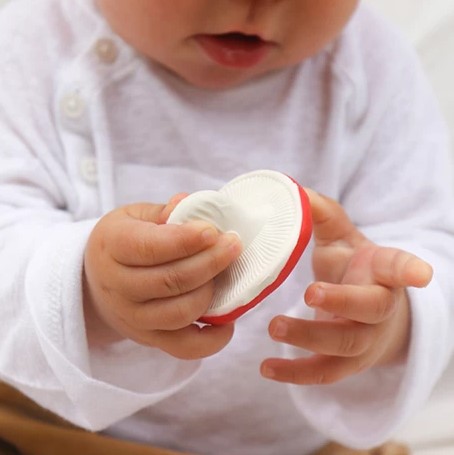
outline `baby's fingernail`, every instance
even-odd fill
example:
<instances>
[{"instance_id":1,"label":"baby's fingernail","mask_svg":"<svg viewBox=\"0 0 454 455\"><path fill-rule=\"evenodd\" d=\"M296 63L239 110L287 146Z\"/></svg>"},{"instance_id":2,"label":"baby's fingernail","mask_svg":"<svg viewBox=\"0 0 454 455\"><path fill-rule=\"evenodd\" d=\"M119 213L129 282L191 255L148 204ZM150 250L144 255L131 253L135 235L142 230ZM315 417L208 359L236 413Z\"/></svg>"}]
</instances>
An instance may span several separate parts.
<instances>
[{"instance_id":1,"label":"baby's fingernail","mask_svg":"<svg viewBox=\"0 0 454 455\"><path fill-rule=\"evenodd\" d=\"M406 265L407 269L407 273L411 276L415 286L422 287L427 286L432 279L433 275L433 269L431 265L421 259L414 257L408 261Z\"/></svg>"},{"instance_id":2,"label":"baby's fingernail","mask_svg":"<svg viewBox=\"0 0 454 455\"><path fill-rule=\"evenodd\" d=\"M268 366L265 366L263 367L261 372L263 376L271 379L276 377L276 373L275 371L272 367Z\"/></svg>"},{"instance_id":3,"label":"baby's fingernail","mask_svg":"<svg viewBox=\"0 0 454 455\"><path fill-rule=\"evenodd\" d=\"M285 338L288 332L288 325L285 321L279 320L275 325L273 328L272 334L274 338L279 338L277 339Z\"/></svg>"},{"instance_id":4,"label":"baby's fingernail","mask_svg":"<svg viewBox=\"0 0 454 455\"><path fill-rule=\"evenodd\" d=\"M217 239L219 234L217 230L213 227L208 227L201 232L201 237L203 242L210 245L215 243Z\"/></svg>"},{"instance_id":5,"label":"baby's fingernail","mask_svg":"<svg viewBox=\"0 0 454 455\"><path fill-rule=\"evenodd\" d=\"M234 233L228 233L224 234L221 240L223 248L224 247L225 247L231 251L236 254L240 253L242 248L241 243L241 241L238 235Z\"/></svg>"},{"instance_id":6,"label":"baby's fingernail","mask_svg":"<svg viewBox=\"0 0 454 455\"><path fill-rule=\"evenodd\" d=\"M310 306L316 306L322 303L325 297L326 293L325 289L319 286L315 290L308 298L307 303Z\"/></svg>"}]
</instances>

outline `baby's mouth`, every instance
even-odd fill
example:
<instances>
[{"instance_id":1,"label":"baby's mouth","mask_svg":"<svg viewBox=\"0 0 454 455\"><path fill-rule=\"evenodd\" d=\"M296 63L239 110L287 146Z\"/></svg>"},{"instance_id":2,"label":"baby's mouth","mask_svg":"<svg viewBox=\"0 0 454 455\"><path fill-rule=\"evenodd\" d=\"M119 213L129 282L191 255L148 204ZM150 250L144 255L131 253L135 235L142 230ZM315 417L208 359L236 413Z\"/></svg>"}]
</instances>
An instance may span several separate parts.
<instances>
[{"instance_id":1,"label":"baby's mouth","mask_svg":"<svg viewBox=\"0 0 454 455\"><path fill-rule=\"evenodd\" d=\"M240 49L253 50L258 47L264 44L264 40L263 40L257 35L249 35L238 32L232 32L216 35L211 35L217 40L224 43L224 45L229 46L233 49Z\"/></svg>"},{"instance_id":2,"label":"baby's mouth","mask_svg":"<svg viewBox=\"0 0 454 455\"><path fill-rule=\"evenodd\" d=\"M238 32L230 32L230 33L207 35L197 35L196 40L200 46L212 61L223 66L242 68L246 68L254 66L264 59L272 47L272 43L264 40L257 35L250 35Z\"/></svg>"}]
</instances>

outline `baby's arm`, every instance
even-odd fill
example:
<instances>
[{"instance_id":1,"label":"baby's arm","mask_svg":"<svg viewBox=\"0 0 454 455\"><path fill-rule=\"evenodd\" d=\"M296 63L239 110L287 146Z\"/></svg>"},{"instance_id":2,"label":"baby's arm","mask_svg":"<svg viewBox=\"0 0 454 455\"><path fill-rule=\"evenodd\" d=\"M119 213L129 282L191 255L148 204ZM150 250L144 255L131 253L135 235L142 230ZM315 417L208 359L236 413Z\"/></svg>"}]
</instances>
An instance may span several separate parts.
<instances>
[{"instance_id":1,"label":"baby's arm","mask_svg":"<svg viewBox=\"0 0 454 455\"><path fill-rule=\"evenodd\" d=\"M233 336L233 325L213 326L200 326L194 323L209 307L213 293L213 278L228 266L240 254L241 246L237 236L230 234L221 234L212 226L204 222L193 222L180 225L164 224L178 197L165 206L148 204L131 205L113 211L102 218L93 230L86 248L84 266L84 301L89 340L93 345L119 339L130 339L140 344L158 348L177 358L194 359L209 356L223 348Z\"/></svg>"}]
</instances>

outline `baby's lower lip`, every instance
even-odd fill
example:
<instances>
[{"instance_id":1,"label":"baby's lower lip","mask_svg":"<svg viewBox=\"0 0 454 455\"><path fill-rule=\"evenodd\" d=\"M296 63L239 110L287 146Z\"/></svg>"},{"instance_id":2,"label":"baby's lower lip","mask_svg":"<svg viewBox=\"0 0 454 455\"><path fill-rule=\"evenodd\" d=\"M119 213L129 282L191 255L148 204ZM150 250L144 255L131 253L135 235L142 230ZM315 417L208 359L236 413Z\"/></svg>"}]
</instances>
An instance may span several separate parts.
<instances>
[{"instance_id":1,"label":"baby's lower lip","mask_svg":"<svg viewBox=\"0 0 454 455\"><path fill-rule=\"evenodd\" d=\"M272 44L255 36L244 35L239 33L229 33L217 35L197 35L195 38L198 43L207 56L216 63L223 66L237 68L249 68L254 66L261 62L272 48Z\"/></svg>"}]
</instances>

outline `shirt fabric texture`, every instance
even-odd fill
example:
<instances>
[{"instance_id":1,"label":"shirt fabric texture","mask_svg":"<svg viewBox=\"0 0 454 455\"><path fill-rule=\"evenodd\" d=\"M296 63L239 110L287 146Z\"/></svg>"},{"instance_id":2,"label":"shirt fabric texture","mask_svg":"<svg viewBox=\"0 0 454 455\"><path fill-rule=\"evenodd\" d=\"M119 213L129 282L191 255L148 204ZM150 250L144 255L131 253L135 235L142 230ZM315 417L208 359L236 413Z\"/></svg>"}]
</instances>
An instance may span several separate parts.
<instances>
[{"instance_id":1,"label":"shirt fabric texture","mask_svg":"<svg viewBox=\"0 0 454 455\"><path fill-rule=\"evenodd\" d=\"M202 454L308 454L329 438L354 447L372 446L386 439L423 404L448 361L454 334L453 288L450 273L454 264L454 227L448 138L434 98L413 51L389 24L362 5L338 40L317 55L294 67L276 72L227 90L207 91L193 87L139 55L111 31L90 0L14 0L0 11L0 277L0 379L12 384L41 405L83 427L129 439ZM255 309L238 320L233 341L218 354L201 361L179 361L158 350L125 341L101 350L88 349L84 325L81 282L84 248L91 230L101 216L115 207L134 202L166 202L174 193L218 188L237 175L261 168L280 170L307 186L340 201L355 224L375 242L408 250L430 262L435 272L433 281L426 289L409 290L412 307L412 338L407 365L373 369L329 386L301 387L275 383L259 376L259 364L265 357L309 355L272 341L266 331L272 316L283 313L304 317L313 317L303 302L303 292L311 280L311 244L287 282Z\"/></svg>"}]
</instances>

